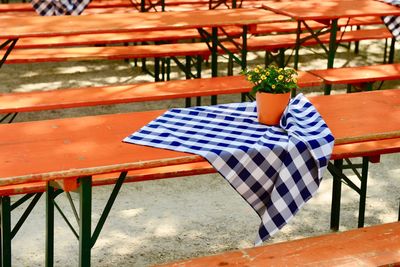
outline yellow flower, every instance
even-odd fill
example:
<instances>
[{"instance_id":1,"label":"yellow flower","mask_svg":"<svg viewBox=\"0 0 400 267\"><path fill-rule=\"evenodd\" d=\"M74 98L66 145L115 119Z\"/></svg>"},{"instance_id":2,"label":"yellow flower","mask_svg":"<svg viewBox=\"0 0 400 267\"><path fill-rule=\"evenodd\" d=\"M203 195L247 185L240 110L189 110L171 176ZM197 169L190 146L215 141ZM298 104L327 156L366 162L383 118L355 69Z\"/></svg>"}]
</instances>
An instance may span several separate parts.
<instances>
[{"instance_id":1,"label":"yellow flower","mask_svg":"<svg viewBox=\"0 0 400 267\"><path fill-rule=\"evenodd\" d=\"M281 80L285 77L283 75L279 75L278 78L278 80Z\"/></svg>"},{"instance_id":2,"label":"yellow flower","mask_svg":"<svg viewBox=\"0 0 400 267\"><path fill-rule=\"evenodd\" d=\"M274 89L276 88L276 85L271 85L271 88Z\"/></svg>"},{"instance_id":3,"label":"yellow flower","mask_svg":"<svg viewBox=\"0 0 400 267\"><path fill-rule=\"evenodd\" d=\"M261 80L265 80L266 78L266 76L265 75L261 75Z\"/></svg>"},{"instance_id":4,"label":"yellow flower","mask_svg":"<svg viewBox=\"0 0 400 267\"><path fill-rule=\"evenodd\" d=\"M268 71L266 71L265 75L268 76L270 75L270 72Z\"/></svg>"},{"instance_id":5,"label":"yellow flower","mask_svg":"<svg viewBox=\"0 0 400 267\"><path fill-rule=\"evenodd\" d=\"M259 73L259 69L257 68L255 68L254 71L255 73Z\"/></svg>"},{"instance_id":6,"label":"yellow flower","mask_svg":"<svg viewBox=\"0 0 400 267\"><path fill-rule=\"evenodd\" d=\"M295 78L293 78L293 82L296 83L297 83L297 79Z\"/></svg>"},{"instance_id":7,"label":"yellow flower","mask_svg":"<svg viewBox=\"0 0 400 267\"><path fill-rule=\"evenodd\" d=\"M251 81L252 80L252 76L250 74L247 79L249 80L247 81Z\"/></svg>"},{"instance_id":8,"label":"yellow flower","mask_svg":"<svg viewBox=\"0 0 400 267\"><path fill-rule=\"evenodd\" d=\"M283 68L279 68L278 71L279 73L283 71Z\"/></svg>"}]
</instances>

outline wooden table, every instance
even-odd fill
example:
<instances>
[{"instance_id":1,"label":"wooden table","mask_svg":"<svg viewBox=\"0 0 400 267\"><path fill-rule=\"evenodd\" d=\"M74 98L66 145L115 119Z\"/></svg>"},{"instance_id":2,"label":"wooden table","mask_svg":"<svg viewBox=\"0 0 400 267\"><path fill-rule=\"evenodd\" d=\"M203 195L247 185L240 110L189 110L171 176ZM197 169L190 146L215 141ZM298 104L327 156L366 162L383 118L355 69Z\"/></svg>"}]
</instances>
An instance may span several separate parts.
<instances>
[{"instance_id":1,"label":"wooden table","mask_svg":"<svg viewBox=\"0 0 400 267\"><path fill-rule=\"evenodd\" d=\"M94 239L91 234L91 181L93 175L122 171L122 175L116 187L120 187L127 171L144 169L152 167L169 166L185 163L192 163L205 161L202 157L190 154L123 143L121 140L160 115L165 111L141 112L29 122L0 125L2 136L0 143L0 185L9 185L40 181L49 181L46 205L47 214L46 259L47 266L53 265L54 234L54 205L52 201L55 196L54 181L61 183L79 181L78 191L80 196L80 223L79 228L80 266L90 266L90 250L102 228L95 227ZM334 161L349 157L375 157L382 154L400 152L400 90L385 90L341 95L319 96L310 98L325 120L336 138L336 143L332 157ZM3 266L11 266L11 246L4 231L6 216L1 216L2 222ZM340 206L340 186L339 188L339 201L337 193L334 200ZM366 180L362 190L366 191Z\"/></svg>"},{"instance_id":2,"label":"wooden table","mask_svg":"<svg viewBox=\"0 0 400 267\"><path fill-rule=\"evenodd\" d=\"M7 39L7 41L0 45L0 49L8 46L3 58L0 62L0 67L4 62L19 38L32 37L64 36L71 35L105 33L115 33L171 30L190 29L198 29L201 34L210 41L209 44L212 54L211 65L213 77L217 76L217 47L221 45L218 39L218 28L228 26L243 26L242 42L242 57L241 61L242 67L245 67L247 46L246 42L248 27L253 27L257 24L262 23L285 21L289 19L287 16L276 14L274 12L258 9L231 9L229 10L216 10L173 12L132 13L122 14L97 14L81 16L53 16L49 17L31 16L0 19L0 39ZM204 30L205 26L213 29L211 34Z\"/></svg>"},{"instance_id":3,"label":"wooden table","mask_svg":"<svg viewBox=\"0 0 400 267\"><path fill-rule=\"evenodd\" d=\"M400 8L380 1L372 0L330 0L326 1L308 0L302 1L289 1L275 2L271 1L263 4L263 8L274 12L278 14L287 15L298 22L297 38L297 42L294 59L295 68L298 68L299 49L303 40L300 40L301 24L305 26L314 38L318 40L318 36L330 31L330 38L329 47L327 48L320 43L328 55L328 60L327 67L332 69L334 62L335 54L337 47L336 37L338 32L338 19L343 18L349 18L371 16L376 16L376 17L392 15L400 15ZM313 31L307 24L306 20L313 20L327 24L327 30L319 32ZM328 85L325 91L326 95L330 93L331 86ZM391 51L394 51L394 42L393 40ZM389 57L393 59L393 54Z\"/></svg>"}]
</instances>

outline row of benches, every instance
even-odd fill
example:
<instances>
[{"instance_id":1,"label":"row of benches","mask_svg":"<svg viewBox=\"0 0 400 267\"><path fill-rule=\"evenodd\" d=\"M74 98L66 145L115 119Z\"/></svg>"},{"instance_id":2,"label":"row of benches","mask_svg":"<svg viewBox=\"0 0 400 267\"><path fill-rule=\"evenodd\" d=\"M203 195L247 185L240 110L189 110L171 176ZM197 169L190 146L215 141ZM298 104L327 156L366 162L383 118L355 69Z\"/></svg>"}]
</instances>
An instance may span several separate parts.
<instances>
[{"instance_id":1,"label":"row of benches","mask_svg":"<svg viewBox=\"0 0 400 267\"><path fill-rule=\"evenodd\" d=\"M66 37L56 37L44 39L30 38L30 40L22 39L21 44L16 46L4 62L6 64L12 64L46 62L80 61L83 60L112 60L155 58L156 62L161 58L189 57L186 63L181 63L175 59L181 69L186 72L188 77L199 77L201 69L201 62L209 57L211 53L209 46L205 43L201 42L125 46L92 46L74 47L78 45L91 45L134 42L156 40L162 38L166 39L171 38L181 38L194 37L198 34L188 30L181 32L180 36L173 36L174 31L161 33L133 34L128 33L122 34L107 34L86 36ZM283 54L286 49L291 49L295 47L296 43L296 34L278 34L280 35L254 36L247 39L246 51L263 51L272 52L279 51ZM349 42L374 39L386 39L391 37L391 33L386 29L369 29L344 32L343 35L338 34L338 42ZM240 49L233 42L225 41L221 44L232 53L241 53ZM191 74L191 57L197 58L197 75ZM314 46L318 44L316 40L308 40L302 46ZM320 37L321 43L329 43L329 38L328 34ZM160 80L159 73L159 69L154 73L155 81ZM285 65L284 55L277 64L282 66ZM218 54L224 54L226 50L219 47ZM239 31L232 29L231 34L239 35ZM392 62L394 54L392 52L388 62ZM239 37L235 42L239 43L242 41ZM56 47L58 46L75 46L73 47ZM50 46L53 48L38 48ZM167 77L170 74L167 68ZM246 66L247 62L241 62ZM159 67L157 62L154 66ZM384 54L386 56L386 50Z\"/></svg>"},{"instance_id":2,"label":"row of benches","mask_svg":"<svg viewBox=\"0 0 400 267\"><path fill-rule=\"evenodd\" d=\"M49 91L38 91L23 93L6 93L0 94L0 114L24 112L57 109L82 107L86 106L105 105L171 99L190 97L196 97L229 94L235 94L246 93L250 91L252 85L241 76L226 76L219 77L183 80L176 80L164 82L152 83L139 83L126 85L76 88L61 89ZM395 80L400 78L400 64L386 64L356 67L341 68L337 68L325 70L312 70L308 72L299 71L298 84L300 88L307 87L320 86L324 84L336 84L365 85L378 81Z\"/></svg>"}]
</instances>

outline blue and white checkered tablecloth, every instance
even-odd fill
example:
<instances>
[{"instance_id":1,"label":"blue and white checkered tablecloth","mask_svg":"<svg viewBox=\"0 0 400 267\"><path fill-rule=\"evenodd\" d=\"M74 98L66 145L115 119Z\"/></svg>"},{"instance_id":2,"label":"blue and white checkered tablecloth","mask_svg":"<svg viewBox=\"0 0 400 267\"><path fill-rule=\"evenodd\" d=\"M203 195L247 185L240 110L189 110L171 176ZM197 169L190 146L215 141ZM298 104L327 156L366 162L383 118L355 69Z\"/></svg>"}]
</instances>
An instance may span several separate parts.
<instances>
[{"instance_id":1,"label":"blue and white checkered tablecloth","mask_svg":"<svg viewBox=\"0 0 400 267\"><path fill-rule=\"evenodd\" d=\"M398 40L400 39L400 16L386 16L382 18L384 23L391 32L395 39ZM400 7L400 0L383 0L384 2Z\"/></svg>"},{"instance_id":2,"label":"blue and white checkered tablecloth","mask_svg":"<svg viewBox=\"0 0 400 267\"><path fill-rule=\"evenodd\" d=\"M92 0L31 0L31 3L36 12L42 16L49 16L70 15L80 15L91 1Z\"/></svg>"},{"instance_id":3,"label":"blue and white checkered tablecloth","mask_svg":"<svg viewBox=\"0 0 400 267\"><path fill-rule=\"evenodd\" d=\"M202 156L209 161L212 165L237 191L254 209L262 219L255 244L260 244L285 225L312 196L316 193L332 152L334 139L329 129L319 114L306 97L301 94L291 100L281 120L280 127L258 124L255 103L240 103L171 109L130 136L124 139L125 142L150 146L197 154Z\"/></svg>"}]
</instances>

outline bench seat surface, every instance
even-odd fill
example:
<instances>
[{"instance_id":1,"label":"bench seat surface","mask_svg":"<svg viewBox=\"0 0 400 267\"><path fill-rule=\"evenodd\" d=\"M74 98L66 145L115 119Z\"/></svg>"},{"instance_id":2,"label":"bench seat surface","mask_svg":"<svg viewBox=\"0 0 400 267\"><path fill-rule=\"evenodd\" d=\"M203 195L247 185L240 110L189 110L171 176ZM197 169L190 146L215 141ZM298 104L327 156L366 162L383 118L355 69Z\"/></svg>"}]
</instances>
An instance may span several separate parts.
<instances>
[{"instance_id":1,"label":"bench seat surface","mask_svg":"<svg viewBox=\"0 0 400 267\"><path fill-rule=\"evenodd\" d=\"M239 250L213 256L187 260L175 263L162 265L163 266L195 267L206 266L250 266L254 267L275 266L399 266L395 264L400 264L400 222L385 224L352 230L346 232L336 233L291 241L247 249Z\"/></svg>"},{"instance_id":2,"label":"bench seat surface","mask_svg":"<svg viewBox=\"0 0 400 267\"><path fill-rule=\"evenodd\" d=\"M400 64L382 64L380 65L375 65L354 67L338 68L327 69L319 70L311 70L310 72L320 77L328 84L338 84L371 82L375 81L384 80L394 80L400 78Z\"/></svg>"}]
</instances>

